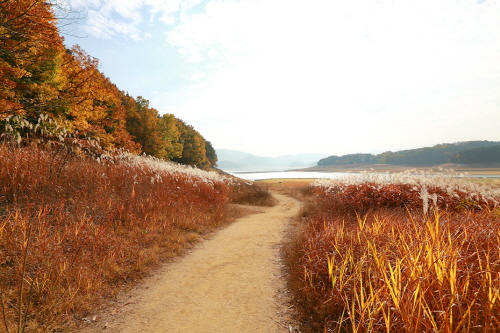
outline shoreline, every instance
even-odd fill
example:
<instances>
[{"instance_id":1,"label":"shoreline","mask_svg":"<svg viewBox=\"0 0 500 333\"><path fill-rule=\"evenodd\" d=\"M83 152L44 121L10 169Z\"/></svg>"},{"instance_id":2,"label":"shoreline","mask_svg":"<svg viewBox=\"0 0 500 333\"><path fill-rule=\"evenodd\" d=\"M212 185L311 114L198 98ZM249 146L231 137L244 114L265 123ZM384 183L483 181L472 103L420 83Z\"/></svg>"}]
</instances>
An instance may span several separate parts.
<instances>
[{"instance_id":1,"label":"shoreline","mask_svg":"<svg viewBox=\"0 0 500 333\"><path fill-rule=\"evenodd\" d=\"M384 172L396 173L403 172L410 170L440 172L447 172L466 173L478 175L498 175L500 178L500 164L490 165L469 165L447 164L432 166L409 166L382 164L360 164L356 165L323 166L318 166L301 169L292 169L287 171L318 172L351 172L356 173L365 171Z\"/></svg>"}]
</instances>

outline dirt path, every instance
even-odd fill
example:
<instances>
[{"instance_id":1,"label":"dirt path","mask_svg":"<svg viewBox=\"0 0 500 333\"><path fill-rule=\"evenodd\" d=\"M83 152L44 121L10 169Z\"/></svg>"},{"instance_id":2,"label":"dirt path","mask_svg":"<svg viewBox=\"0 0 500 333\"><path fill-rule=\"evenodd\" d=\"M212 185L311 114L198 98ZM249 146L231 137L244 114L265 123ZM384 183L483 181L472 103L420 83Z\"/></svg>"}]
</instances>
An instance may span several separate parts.
<instances>
[{"instance_id":1,"label":"dirt path","mask_svg":"<svg viewBox=\"0 0 500 333\"><path fill-rule=\"evenodd\" d=\"M183 333L263 332L267 333L290 332L284 328L286 307L280 299L280 294L285 288L278 255L280 243L283 239L288 219L298 213L299 203L290 197L274 194L280 204L270 208L262 208L263 213L255 214L241 219L219 232L210 239L203 242L191 253L178 262L168 265L155 276L147 281L117 308L97 319L94 325L83 332L142 333L168 332Z\"/></svg>"}]
</instances>

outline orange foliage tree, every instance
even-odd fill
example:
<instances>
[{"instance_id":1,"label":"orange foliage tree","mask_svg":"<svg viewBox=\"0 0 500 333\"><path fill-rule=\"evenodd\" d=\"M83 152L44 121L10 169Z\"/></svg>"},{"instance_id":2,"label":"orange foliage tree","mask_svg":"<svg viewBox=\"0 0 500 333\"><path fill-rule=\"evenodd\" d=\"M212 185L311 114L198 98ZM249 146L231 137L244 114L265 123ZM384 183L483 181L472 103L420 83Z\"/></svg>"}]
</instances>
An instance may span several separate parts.
<instances>
[{"instance_id":1,"label":"orange foliage tree","mask_svg":"<svg viewBox=\"0 0 500 333\"><path fill-rule=\"evenodd\" d=\"M61 72L62 55L64 51L63 42L56 25L56 20L51 5L44 1L38 0L1 0L0 5L0 115L3 117L14 114L25 114L29 117L35 117L48 110L57 110L59 88L64 84L64 77Z\"/></svg>"},{"instance_id":2,"label":"orange foliage tree","mask_svg":"<svg viewBox=\"0 0 500 333\"><path fill-rule=\"evenodd\" d=\"M215 149L193 127L169 114L160 116L157 110L149 106L149 101L141 97L133 98L120 90L105 76L99 70L99 61L77 46L67 50L59 33L53 5L49 2L40 0L0 0L0 125L10 116L22 116L22 123L27 122L36 123L43 116L55 120L57 124L76 136L95 139L103 149L123 148L135 153L144 153L163 159L205 168L215 166L216 160Z\"/></svg>"},{"instance_id":3,"label":"orange foliage tree","mask_svg":"<svg viewBox=\"0 0 500 333\"><path fill-rule=\"evenodd\" d=\"M199 132L196 131L193 126L187 124L181 120L177 120L177 125L181 133L179 140L182 147L182 155L178 158L174 158L173 160L179 163L193 165L203 168L205 168L216 165L215 162L210 161L207 157L206 142Z\"/></svg>"},{"instance_id":4,"label":"orange foliage tree","mask_svg":"<svg viewBox=\"0 0 500 333\"><path fill-rule=\"evenodd\" d=\"M66 108L66 118L70 120L72 129L84 135L98 139L104 148L112 148L116 147L125 148L131 151L140 152L140 146L132 141L132 136L126 131L126 110L121 101L121 93L114 84L98 70L98 60L88 54L77 45L65 52L63 69L67 80L61 92L61 98Z\"/></svg>"}]
</instances>

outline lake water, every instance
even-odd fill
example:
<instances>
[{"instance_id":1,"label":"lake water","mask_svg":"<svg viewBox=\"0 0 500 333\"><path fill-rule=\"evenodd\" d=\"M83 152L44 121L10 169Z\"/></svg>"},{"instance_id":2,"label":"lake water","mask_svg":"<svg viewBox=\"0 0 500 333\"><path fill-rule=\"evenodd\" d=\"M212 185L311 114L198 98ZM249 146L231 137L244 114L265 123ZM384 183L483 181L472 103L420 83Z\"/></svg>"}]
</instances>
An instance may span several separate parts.
<instances>
[{"instance_id":1,"label":"lake water","mask_svg":"<svg viewBox=\"0 0 500 333\"><path fill-rule=\"evenodd\" d=\"M315 172L293 171L270 171L256 172L236 171L232 172L227 170L227 172L237 177L247 180L279 179L297 178L298 179L316 179L320 178L335 179L342 178L349 175L355 175L360 173L333 172ZM499 175L476 175L470 174L469 177L474 178L499 178Z\"/></svg>"},{"instance_id":2,"label":"lake water","mask_svg":"<svg viewBox=\"0 0 500 333\"><path fill-rule=\"evenodd\" d=\"M314 172L292 171L275 171L269 172L227 172L237 177L248 180L276 179L286 179L291 178L304 179L308 179L327 178L332 179L341 178L345 176L350 175L350 173L330 172Z\"/></svg>"}]
</instances>

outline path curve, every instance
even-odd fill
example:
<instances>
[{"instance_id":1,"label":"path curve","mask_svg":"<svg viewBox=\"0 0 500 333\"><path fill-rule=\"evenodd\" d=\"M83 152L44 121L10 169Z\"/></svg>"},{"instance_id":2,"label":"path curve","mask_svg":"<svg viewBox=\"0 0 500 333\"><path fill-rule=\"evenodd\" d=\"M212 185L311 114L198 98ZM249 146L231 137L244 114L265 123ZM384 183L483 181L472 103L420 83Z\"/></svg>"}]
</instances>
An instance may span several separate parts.
<instances>
[{"instance_id":1,"label":"path curve","mask_svg":"<svg viewBox=\"0 0 500 333\"><path fill-rule=\"evenodd\" d=\"M173 332L178 333L235 332L264 333L290 332L284 328L282 315L286 312L285 304L278 297L280 291L285 290L285 282L282 277L279 250L289 219L297 214L300 205L295 199L274 193L279 202L275 207L262 208L262 212L242 218L203 242L189 254L177 262L167 265L156 275L148 280L117 308L101 318L96 318L97 322L81 333L107 332L118 333L160 333Z\"/></svg>"}]
</instances>

